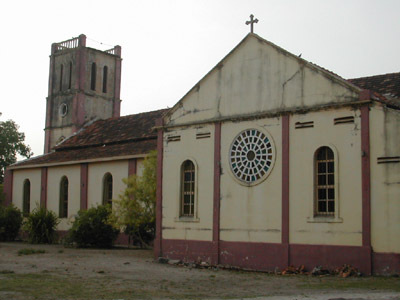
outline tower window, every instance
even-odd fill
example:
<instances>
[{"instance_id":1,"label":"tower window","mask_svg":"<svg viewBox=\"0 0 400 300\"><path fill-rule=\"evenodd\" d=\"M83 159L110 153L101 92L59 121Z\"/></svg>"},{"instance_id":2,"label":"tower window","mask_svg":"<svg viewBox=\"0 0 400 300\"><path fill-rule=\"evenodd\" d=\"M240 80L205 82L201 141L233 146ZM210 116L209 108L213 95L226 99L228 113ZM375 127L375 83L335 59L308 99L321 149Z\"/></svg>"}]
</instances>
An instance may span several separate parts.
<instances>
[{"instance_id":1,"label":"tower window","mask_svg":"<svg viewBox=\"0 0 400 300\"><path fill-rule=\"evenodd\" d=\"M107 79L108 67L106 66L104 66L103 71L103 90L102 88L103 93L107 93Z\"/></svg>"},{"instance_id":2,"label":"tower window","mask_svg":"<svg viewBox=\"0 0 400 300\"><path fill-rule=\"evenodd\" d=\"M30 183L29 179L26 179L23 184L23 215L25 216L29 214L30 210Z\"/></svg>"},{"instance_id":3,"label":"tower window","mask_svg":"<svg viewBox=\"0 0 400 300\"><path fill-rule=\"evenodd\" d=\"M68 186L69 186L68 182L68 178L65 176L63 176L60 183L60 188L59 215L60 218L67 218L68 216Z\"/></svg>"},{"instance_id":4,"label":"tower window","mask_svg":"<svg viewBox=\"0 0 400 300\"><path fill-rule=\"evenodd\" d=\"M59 90L62 91L62 87L63 75L63 64L61 64L60 75Z\"/></svg>"},{"instance_id":5,"label":"tower window","mask_svg":"<svg viewBox=\"0 0 400 300\"><path fill-rule=\"evenodd\" d=\"M96 67L96 63L93 62L92 64L91 71L91 90L95 91L96 87L96 72L97 68Z\"/></svg>"},{"instance_id":6,"label":"tower window","mask_svg":"<svg viewBox=\"0 0 400 300\"><path fill-rule=\"evenodd\" d=\"M72 83L72 62L70 62L69 65L69 78L68 89L71 89Z\"/></svg>"}]
</instances>

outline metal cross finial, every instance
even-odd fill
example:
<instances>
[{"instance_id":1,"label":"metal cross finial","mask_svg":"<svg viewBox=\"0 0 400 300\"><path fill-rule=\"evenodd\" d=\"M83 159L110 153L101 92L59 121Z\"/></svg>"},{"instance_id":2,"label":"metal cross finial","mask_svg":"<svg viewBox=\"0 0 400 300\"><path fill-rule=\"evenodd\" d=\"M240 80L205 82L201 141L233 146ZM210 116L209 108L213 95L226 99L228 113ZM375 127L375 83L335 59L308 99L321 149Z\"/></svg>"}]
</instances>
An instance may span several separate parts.
<instances>
[{"instance_id":1,"label":"metal cross finial","mask_svg":"<svg viewBox=\"0 0 400 300\"><path fill-rule=\"evenodd\" d=\"M244 24L248 25L250 24L251 25L250 28L251 28L250 32L253 33L253 27L254 23L258 23L258 19L256 19L258 18L254 19L254 15L252 13L250 16L250 21L246 21L246 23Z\"/></svg>"}]
</instances>

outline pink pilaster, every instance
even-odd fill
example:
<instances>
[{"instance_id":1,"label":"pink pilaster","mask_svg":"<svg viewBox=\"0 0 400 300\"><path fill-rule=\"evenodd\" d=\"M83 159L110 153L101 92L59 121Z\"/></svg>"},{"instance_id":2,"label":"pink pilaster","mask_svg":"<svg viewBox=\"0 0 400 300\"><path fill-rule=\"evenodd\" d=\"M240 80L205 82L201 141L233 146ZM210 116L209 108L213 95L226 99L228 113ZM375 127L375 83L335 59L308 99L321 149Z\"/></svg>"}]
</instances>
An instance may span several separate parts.
<instances>
[{"instance_id":1,"label":"pink pilaster","mask_svg":"<svg viewBox=\"0 0 400 300\"><path fill-rule=\"evenodd\" d=\"M120 105L121 101L120 98L121 78L121 65L122 61L121 56L121 46L115 46L115 55L117 56L115 59L115 81L114 83L115 87L114 91L115 91L114 97L113 110L113 117L119 117L120 115Z\"/></svg>"},{"instance_id":2,"label":"pink pilaster","mask_svg":"<svg viewBox=\"0 0 400 300\"><path fill-rule=\"evenodd\" d=\"M290 263L289 258L290 257L289 252L289 115L283 115L282 118L282 222L281 226L282 226L281 240L284 247L286 251L285 256L286 263L287 267Z\"/></svg>"},{"instance_id":3,"label":"pink pilaster","mask_svg":"<svg viewBox=\"0 0 400 300\"><path fill-rule=\"evenodd\" d=\"M80 166L80 209L82 210L86 210L88 207L88 164L86 163L82 163Z\"/></svg>"},{"instance_id":4,"label":"pink pilaster","mask_svg":"<svg viewBox=\"0 0 400 300\"><path fill-rule=\"evenodd\" d=\"M46 113L45 130L44 153L49 153L51 149L50 147L51 143L51 133L50 128L52 119L51 111L52 113L52 102L53 80L55 69L55 53L57 49L57 44L52 44L49 68L49 73L48 92L48 96L46 100Z\"/></svg>"},{"instance_id":5,"label":"pink pilaster","mask_svg":"<svg viewBox=\"0 0 400 300\"><path fill-rule=\"evenodd\" d=\"M370 141L369 108L368 104L360 108L361 114L361 151L362 155L361 159L362 167L361 171L362 173L362 247L369 249L370 256L368 261L369 265L369 270L368 274L371 274L372 270L372 259L371 236L371 193L370 162ZM370 100L370 92L367 90L365 90L360 93L360 100Z\"/></svg>"},{"instance_id":6,"label":"pink pilaster","mask_svg":"<svg viewBox=\"0 0 400 300\"><path fill-rule=\"evenodd\" d=\"M219 264L219 258L220 226L220 191L221 161L221 123L219 122L215 124L214 143L214 179L213 184L214 182L213 193L213 243L214 249L212 259L213 264Z\"/></svg>"},{"instance_id":7,"label":"pink pilaster","mask_svg":"<svg viewBox=\"0 0 400 300\"><path fill-rule=\"evenodd\" d=\"M128 164L128 176L135 175L136 175L137 169L137 159L135 158L131 159L129 159Z\"/></svg>"},{"instance_id":8,"label":"pink pilaster","mask_svg":"<svg viewBox=\"0 0 400 300\"><path fill-rule=\"evenodd\" d=\"M163 165L163 128L162 130L163 123L163 119L161 118L156 121L156 126L160 127L158 128L157 144L157 176L156 199L156 236L154 246L154 254L156 258L161 257L163 253L162 252L162 187Z\"/></svg>"},{"instance_id":9,"label":"pink pilaster","mask_svg":"<svg viewBox=\"0 0 400 300\"><path fill-rule=\"evenodd\" d=\"M48 168L46 167L42 167L41 170L41 181L40 200L40 206L46 208L47 206L47 188Z\"/></svg>"},{"instance_id":10,"label":"pink pilaster","mask_svg":"<svg viewBox=\"0 0 400 300\"><path fill-rule=\"evenodd\" d=\"M7 206L11 204L12 203L13 179L13 171L11 170L7 170L6 168L4 175L4 187L3 192L5 195L5 201L4 205Z\"/></svg>"}]
</instances>

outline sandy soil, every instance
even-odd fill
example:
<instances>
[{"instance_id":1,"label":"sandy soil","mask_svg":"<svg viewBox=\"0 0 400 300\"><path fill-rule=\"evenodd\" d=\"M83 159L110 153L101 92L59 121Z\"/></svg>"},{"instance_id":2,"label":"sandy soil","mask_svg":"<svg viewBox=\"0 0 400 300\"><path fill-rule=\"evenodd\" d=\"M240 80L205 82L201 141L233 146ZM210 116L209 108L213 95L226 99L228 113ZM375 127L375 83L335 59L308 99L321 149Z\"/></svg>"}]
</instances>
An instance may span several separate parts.
<instances>
[{"instance_id":1,"label":"sandy soil","mask_svg":"<svg viewBox=\"0 0 400 300\"><path fill-rule=\"evenodd\" d=\"M340 288L328 289L313 288L313 284L318 284L324 279L307 276L277 276L264 273L233 271L217 269L198 269L158 263L154 261L152 251L119 248L110 250L66 248L60 245L33 245L21 243L0 243L0 280L6 276L9 271L15 274L47 274L62 279L76 279L92 285L105 281L114 287L116 292L126 289L138 289L148 299L184 299L188 298L207 299L233 299L250 298L274 300L327 299L390 299L400 300L400 294L386 290L344 289ZM18 257L18 250L28 248L46 250L45 254L22 255ZM0 299L20 299L7 291L0 291ZM347 282L362 280L349 278Z\"/></svg>"}]
</instances>

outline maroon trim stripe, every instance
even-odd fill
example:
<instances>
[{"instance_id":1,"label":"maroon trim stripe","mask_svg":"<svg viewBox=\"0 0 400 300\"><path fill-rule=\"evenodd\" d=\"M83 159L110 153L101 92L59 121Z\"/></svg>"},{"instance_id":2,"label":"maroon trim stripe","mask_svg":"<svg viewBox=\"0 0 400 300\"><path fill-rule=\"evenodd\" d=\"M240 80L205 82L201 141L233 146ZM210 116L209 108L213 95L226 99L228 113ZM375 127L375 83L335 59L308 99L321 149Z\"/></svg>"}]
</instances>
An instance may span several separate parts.
<instances>
[{"instance_id":1,"label":"maroon trim stripe","mask_svg":"<svg viewBox=\"0 0 400 300\"><path fill-rule=\"evenodd\" d=\"M212 236L215 249L215 256L213 260L218 264L219 262L219 252L220 230L220 179L221 171L220 173L221 167L220 168L221 160L221 123L215 123L214 144L214 180L213 185L214 183L213 200L213 236Z\"/></svg>"},{"instance_id":2,"label":"maroon trim stripe","mask_svg":"<svg viewBox=\"0 0 400 300\"><path fill-rule=\"evenodd\" d=\"M370 144L369 121L369 107L364 105L361 109L361 133L362 167L362 233L362 242L363 246L371 246L371 220L370 187Z\"/></svg>"},{"instance_id":3,"label":"maroon trim stripe","mask_svg":"<svg viewBox=\"0 0 400 300\"><path fill-rule=\"evenodd\" d=\"M282 244L289 244L289 117L289 115L282 116Z\"/></svg>"},{"instance_id":4,"label":"maroon trim stripe","mask_svg":"<svg viewBox=\"0 0 400 300\"><path fill-rule=\"evenodd\" d=\"M82 210L86 210L88 207L88 165L87 163L83 163L81 164L80 173L80 186L81 184L80 193L80 209Z\"/></svg>"},{"instance_id":5,"label":"maroon trim stripe","mask_svg":"<svg viewBox=\"0 0 400 300\"><path fill-rule=\"evenodd\" d=\"M40 199L40 203L41 207L47 208L47 184L48 172L48 168L46 167L42 167L41 170L41 184Z\"/></svg>"},{"instance_id":6,"label":"maroon trim stripe","mask_svg":"<svg viewBox=\"0 0 400 300\"><path fill-rule=\"evenodd\" d=\"M281 225L282 229L281 240L285 250L284 259L287 266L290 264L289 243L289 115L283 115L282 118L282 223Z\"/></svg>"},{"instance_id":7,"label":"maroon trim stripe","mask_svg":"<svg viewBox=\"0 0 400 300\"><path fill-rule=\"evenodd\" d=\"M162 186L163 164L163 128L158 128L157 139L157 177L156 200L156 237L154 247L154 253L156 258L162 256ZM163 126L163 118L156 120L156 126Z\"/></svg>"},{"instance_id":8,"label":"maroon trim stripe","mask_svg":"<svg viewBox=\"0 0 400 300\"><path fill-rule=\"evenodd\" d=\"M13 183L13 171L11 170L5 170L4 179L4 189L3 191L5 195L5 206L11 205L12 201Z\"/></svg>"},{"instance_id":9,"label":"maroon trim stripe","mask_svg":"<svg viewBox=\"0 0 400 300\"><path fill-rule=\"evenodd\" d=\"M129 159L128 162L128 176L135 175L137 171L137 159L135 158L131 159Z\"/></svg>"}]
</instances>

